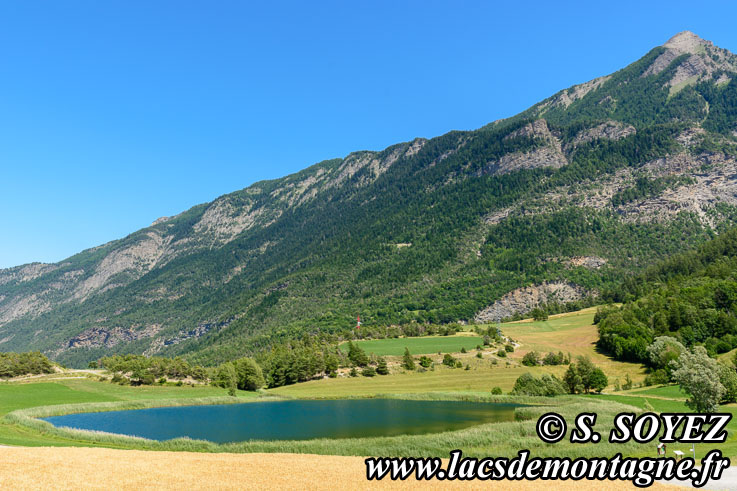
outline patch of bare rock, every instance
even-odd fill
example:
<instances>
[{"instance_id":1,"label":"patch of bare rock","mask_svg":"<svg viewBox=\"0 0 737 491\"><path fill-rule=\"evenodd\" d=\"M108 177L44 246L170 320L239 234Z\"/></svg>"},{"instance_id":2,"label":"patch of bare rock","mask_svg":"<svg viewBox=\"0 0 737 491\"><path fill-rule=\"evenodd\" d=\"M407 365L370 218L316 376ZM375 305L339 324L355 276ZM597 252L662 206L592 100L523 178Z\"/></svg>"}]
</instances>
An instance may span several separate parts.
<instances>
[{"instance_id":1,"label":"patch of bare rock","mask_svg":"<svg viewBox=\"0 0 737 491\"><path fill-rule=\"evenodd\" d=\"M565 303L582 299L591 294L587 289L572 283L559 281L539 284L517 289L508 293L495 302L478 313L475 317L475 322L495 322L512 316L517 313L524 314L541 305L554 302Z\"/></svg>"}]
</instances>

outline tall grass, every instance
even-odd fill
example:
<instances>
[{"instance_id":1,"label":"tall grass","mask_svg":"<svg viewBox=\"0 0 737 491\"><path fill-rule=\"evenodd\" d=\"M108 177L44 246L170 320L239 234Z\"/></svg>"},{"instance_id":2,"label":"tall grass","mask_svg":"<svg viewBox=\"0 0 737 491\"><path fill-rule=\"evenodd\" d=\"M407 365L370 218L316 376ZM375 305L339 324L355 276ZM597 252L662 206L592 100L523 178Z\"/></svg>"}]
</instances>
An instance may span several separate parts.
<instances>
[{"instance_id":1,"label":"tall grass","mask_svg":"<svg viewBox=\"0 0 737 491\"><path fill-rule=\"evenodd\" d=\"M625 411L641 411L636 408L611 401L570 396L551 398L497 396L481 393L468 392L464 393L393 394L385 397L418 400L454 400L524 404L515 411L515 421L480 425L460 430L430 434L359 438L268 441L251 441L223 444L184 438L163 441L99 432L58 427L36 418L41 418L73 413L136 409L153 407L237 403L245 401L228 397L148 401L130 401L47 406L14 411L4 417L7 422L19 425L43 435L50 435L84 444L133 449L206 452L267 452L305 453L331 455L447 457L451 450L462 449L467 456L515 456L520 449L529 449L535 456L567 456L572 458L594 454L604 456L622 453L626 455L647 453L647 448L637 444L614 445L605 443L615 414ZM576 415L582 412L595 412L599 415L595 429L602 434L602 443L592 445L571 444L565 440L553 445L544 443L536 435L535 428L537 417L548 411L558 412L569 421L569 433ZM262 397L248 402L279 399L272 397Z\"/></svg>"}]
</instances>

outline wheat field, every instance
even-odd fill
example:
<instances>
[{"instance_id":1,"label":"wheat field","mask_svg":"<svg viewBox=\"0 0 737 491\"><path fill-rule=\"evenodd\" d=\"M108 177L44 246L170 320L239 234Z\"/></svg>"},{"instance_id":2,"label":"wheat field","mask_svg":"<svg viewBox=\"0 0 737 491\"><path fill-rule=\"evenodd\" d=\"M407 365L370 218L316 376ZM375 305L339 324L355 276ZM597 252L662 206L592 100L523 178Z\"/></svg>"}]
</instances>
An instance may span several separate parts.
<instances>
[{"instance_id":1,"label":"wheat field","mask_svg":"<svg viewBox=\"0 0 737 491\"><path fill-rule=\"evenodd\" d=\"M610 483L564 482L552 484L548 482L522 482L504 483L428 481L366 481L363 457L322 456L305 454L212 454L177 452L153 452L96 448L54 448L0 447L0 489L42 489L65 490L88 489L144 490L151 489L266 489L270 490L289 489L329 490L344 489L488 489L492 484L496 489L533 490L549 488L578 490L593 489L613 490L636 489L632 484L617 482ZM667 486L655 484L651 489L676 489Z\"/></svg>"}]
</instances>

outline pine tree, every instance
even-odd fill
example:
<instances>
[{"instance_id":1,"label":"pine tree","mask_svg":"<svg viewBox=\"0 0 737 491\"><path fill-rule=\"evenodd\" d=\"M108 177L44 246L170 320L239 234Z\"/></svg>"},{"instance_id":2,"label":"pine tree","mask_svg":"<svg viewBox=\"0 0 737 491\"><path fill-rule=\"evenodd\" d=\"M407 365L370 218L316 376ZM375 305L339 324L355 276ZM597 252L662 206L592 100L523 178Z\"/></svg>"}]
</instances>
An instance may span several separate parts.
<instances>
[{"instance_id":1,"label":"pine tree","mask_svg":"<svg viewBox=\"0 0 737 491\"><path fill-rule=\"evenodd\" d=\"M405 347L405 351L404 352L402 366L407 370L414 370L415 368L415 364L414 360L409 351L407 347Z\"/></svg>"}]
</instances>

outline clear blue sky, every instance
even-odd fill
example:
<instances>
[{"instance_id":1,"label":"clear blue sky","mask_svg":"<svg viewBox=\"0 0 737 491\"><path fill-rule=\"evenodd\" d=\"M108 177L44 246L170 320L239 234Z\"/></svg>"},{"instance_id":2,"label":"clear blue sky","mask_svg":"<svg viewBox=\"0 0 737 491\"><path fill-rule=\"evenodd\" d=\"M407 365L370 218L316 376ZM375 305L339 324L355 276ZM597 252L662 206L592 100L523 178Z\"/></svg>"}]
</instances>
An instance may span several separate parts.
<instances>
[{"instance_id":1,"label":"clear blue sky","mask_svg":"<svg viewBox=\"0 0 737 491\"><path fill-rule=\"evenodd\" d=\"M397 142L439 135L453 129L473 129L499 118L511 116L558 90L619 69L685 28L737 52L737 8L733 2L610 2L606 3L414 1L319 2L55 1L14 0L0 3L0 268L33 261L58 261L78 251L124 236L161 216L171 215L262 179L281 177L319 161L362 149L380 149Z\"/></svg>"}]
</instances>

